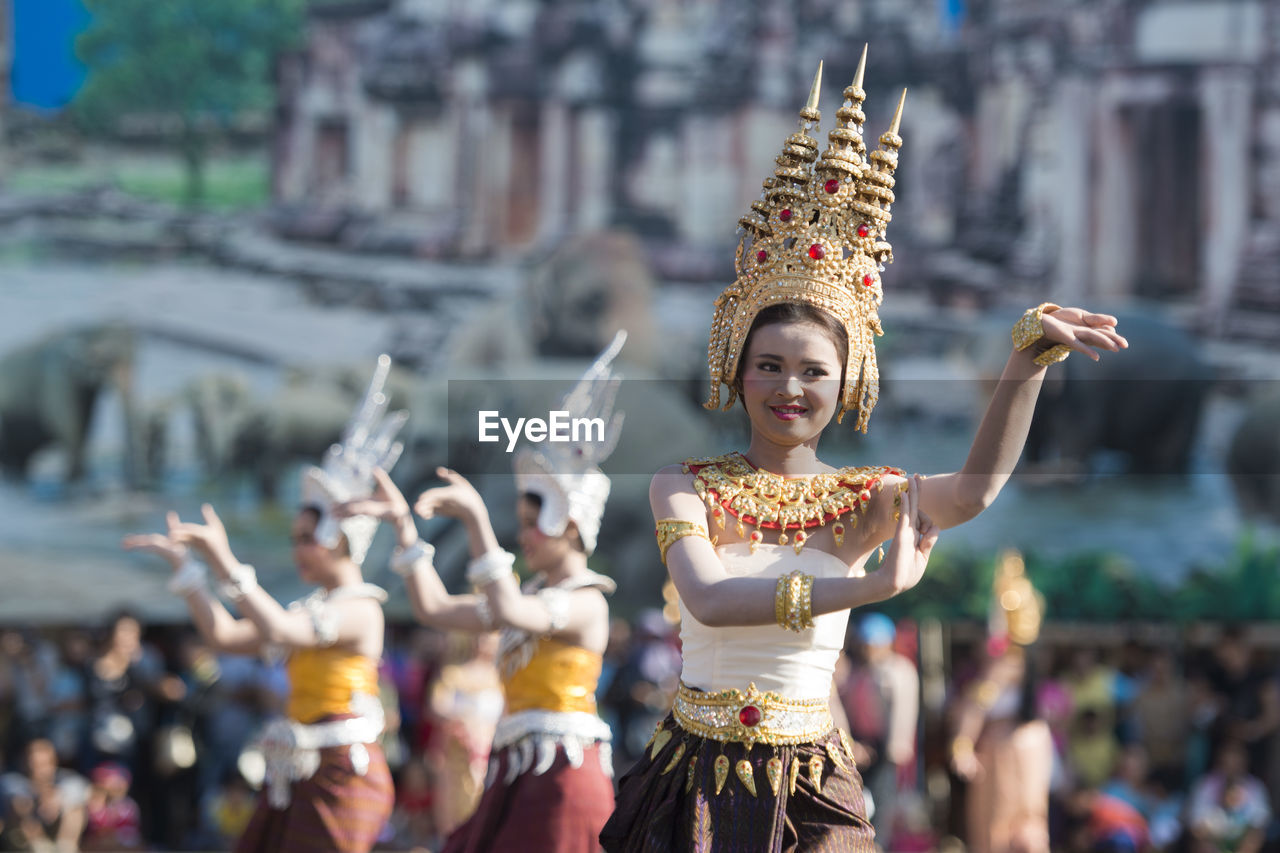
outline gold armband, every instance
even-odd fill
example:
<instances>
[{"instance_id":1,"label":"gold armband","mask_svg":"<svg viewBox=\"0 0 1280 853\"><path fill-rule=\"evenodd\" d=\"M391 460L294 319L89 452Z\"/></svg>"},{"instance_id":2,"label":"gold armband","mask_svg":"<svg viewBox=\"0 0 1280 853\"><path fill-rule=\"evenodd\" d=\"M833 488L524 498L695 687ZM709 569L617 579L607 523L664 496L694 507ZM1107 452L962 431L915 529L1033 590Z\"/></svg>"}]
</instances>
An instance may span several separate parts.
<instances>
[{"instance_id":1,"label":"gold armband","mask_svg":"<svg viewBox=\"0 0 1280 853\"><path fill-rule=\"evenodd\" d=\"M679 539L688 536L699 536L709 541L707 530L701 524L680 519L659 519L656 524L655 533L660 550L662 563L666 566L666 553L670 546Z\"/></svg>"},{"instance_id":2,"label":"gold armband","mask_svg":"<svg viewBox=\"0 0 1280 853\"><path fill-rule=\"evenodd\" d=\"M1042 314L1058 311L1062 307L1048 301L1034 308L1028 309L1014 326L1011 333L1015 351L1022 351L1033 345L1043 337ZM1062 361L1072 352L1071 348L1058 343L1036 356L1033 360L1036 365L1047 366Z\"/></svg>"},{"instance_id":3,"label":"gold armband","mask_svg":"<svg viewBox=\"0 0 1280 853\"><path fill-rule=\"evenodd\" d=\"M780 627L798 632L814 626L811 608L813 577L796 570L789 574L778 578L775 593L775 620Z\"/></svg>"}]
</instances>

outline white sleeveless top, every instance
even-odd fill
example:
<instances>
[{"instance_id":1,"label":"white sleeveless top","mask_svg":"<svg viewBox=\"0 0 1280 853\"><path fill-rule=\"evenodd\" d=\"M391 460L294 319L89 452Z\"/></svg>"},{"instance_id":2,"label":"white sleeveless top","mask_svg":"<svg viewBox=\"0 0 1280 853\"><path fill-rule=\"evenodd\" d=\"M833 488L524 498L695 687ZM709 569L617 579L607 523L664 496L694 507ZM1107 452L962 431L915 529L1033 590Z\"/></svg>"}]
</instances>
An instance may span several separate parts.
<instances>
[{"instance_id":1,"label":"white sleeveless top","mask_svg":"<svg viewBox=\"0 0 1280 853\"><path fill-rule=\"evenodd\" d=\"M713 628L696 621L681 600L682 681L688 686L710 692L731 689L746 690L752 681L759 690L775 692L788 698L803 699L826 698L830 693L834 669L845 638L850 613L849 609L814 617L814 627L797 633L774 624ZM850 577L850 567L833 555L811 548L797 554L791 545L759 544L753 554L748 543L731 543L715 548L729 576L776 579L797 569L816 578Z\"/></svg>"}]
</instances>

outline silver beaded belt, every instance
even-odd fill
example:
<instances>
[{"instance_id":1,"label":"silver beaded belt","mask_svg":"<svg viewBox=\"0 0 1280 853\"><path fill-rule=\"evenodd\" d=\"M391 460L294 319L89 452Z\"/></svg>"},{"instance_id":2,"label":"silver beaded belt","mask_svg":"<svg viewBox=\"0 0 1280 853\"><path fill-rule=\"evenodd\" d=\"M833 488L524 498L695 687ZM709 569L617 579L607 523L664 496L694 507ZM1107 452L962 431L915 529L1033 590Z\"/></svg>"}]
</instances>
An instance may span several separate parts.
<instances>
[{"instance_id":1,"label":"silver beaded belt","mask_svg":"<svg viewBox=\"0 0 1280 853\"><path fill-rule=\"evenodd\" d=\"M759 692L753 682L746 691L734 689L709 693L698 690L681 683L673 707L673 715L682 728L698 736L722 742L761 743L772 745L795 744L815 741L832 730L834 726L827 698L805 699L791 699L772 692Z\"/></svg>"}]
</instances>

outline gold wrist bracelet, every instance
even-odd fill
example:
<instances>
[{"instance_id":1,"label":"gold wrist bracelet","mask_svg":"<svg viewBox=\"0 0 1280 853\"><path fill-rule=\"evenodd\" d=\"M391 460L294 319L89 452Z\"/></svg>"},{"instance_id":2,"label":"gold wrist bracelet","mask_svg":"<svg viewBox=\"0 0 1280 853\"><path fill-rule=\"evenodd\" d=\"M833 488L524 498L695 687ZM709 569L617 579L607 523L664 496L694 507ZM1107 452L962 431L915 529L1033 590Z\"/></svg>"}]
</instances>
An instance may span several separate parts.
<instances>
[{"instance_id":1,"label":"gold wrist bracelet","mask_svg":"<svg viewBox=\"0 0 1280 853\"><path fill-rule=\"evenodd\" d=\"M1044 334L1042 319L1043 314L1060 310L1061 306L1051 302L1045 302L1032 309L1028 309L1013 327L1011 334L1015 351L1023 351L1043 338ZM1071 352L1071 348L1061 344L1056 344L1034 358L1032 362L1043 367L1063 361Z\"/></svg>"}]
</instances>

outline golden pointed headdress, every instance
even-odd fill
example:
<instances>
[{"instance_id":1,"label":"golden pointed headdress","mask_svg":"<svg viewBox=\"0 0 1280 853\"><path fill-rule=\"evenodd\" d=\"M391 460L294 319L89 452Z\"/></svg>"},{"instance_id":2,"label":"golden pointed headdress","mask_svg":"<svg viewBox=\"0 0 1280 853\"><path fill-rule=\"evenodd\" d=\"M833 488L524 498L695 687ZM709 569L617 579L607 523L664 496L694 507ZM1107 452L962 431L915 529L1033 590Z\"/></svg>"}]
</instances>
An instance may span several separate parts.
<instances>
[{"instance_id":1,"label":"golden pointed headdress","mask_svg":"<svg viewBox=\"0 0 1280 853\"><path fill-rule=\"evenodd\" d=\"M810 133L821 119L817 108L822 69L820 64L806 105L800 112L800 129L785 140L774 174L765 180L762 196L739 222L744 232L736 254L736 281L716 299L708 353L712 390L706 408L720 407L720 384L730 387L726 411L738 396L732 385L747 335L758 313L767 306L792 302L806 303L830 313L844 326L849 343L838 422L848 410L857 412L856 427L866 433L870 413L878 398L878 376L873 337L883 334L877 311L883 296L880 273L892 259L892 248L885 239L901 137L897 135L905 96L905 89L890 129L879 138L880 148L868 154L862 136L864 90L862 84L867 53L864 49L855 80L844 92L845 104L837 111L837 126L830 131L828 148L819 156L818 143Z\"/></svg>"},{"instance_id":2,"label":"golden pointed headdress","mask_svg":"<svg viewBox=\"0 0 1280 853\"><path fill-rule=\"evenodd\" d=\"M989 633L993 636L1005 636L1016 646L1026 646L1035 642L1040 632L1044 610L1044 600L1026 575L1024 560L1017 550L1008 550L1001 554L993 582L993 600L990 615Z\"/></svg>"}]
</instances>

